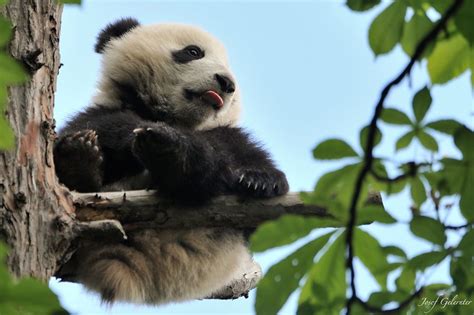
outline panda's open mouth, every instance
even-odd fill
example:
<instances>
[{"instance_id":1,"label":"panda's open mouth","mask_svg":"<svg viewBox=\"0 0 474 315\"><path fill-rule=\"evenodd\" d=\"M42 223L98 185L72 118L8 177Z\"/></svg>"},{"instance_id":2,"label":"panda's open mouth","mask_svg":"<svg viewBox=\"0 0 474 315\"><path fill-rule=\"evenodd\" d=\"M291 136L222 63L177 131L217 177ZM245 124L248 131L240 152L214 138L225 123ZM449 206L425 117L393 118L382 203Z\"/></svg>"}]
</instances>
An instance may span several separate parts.
<instances>
[{"instance_id":1,"label":"panda's open mouth","mask_svg":"<svg viewBox=\"0 0 474 315\"><path fill-rule=\"evenodd\" d=\"M185 89L185 97L189 100L198 99L200 100L204 103L210 105L216 110L217 110L221 109L224 105L224 101L220 94L213 90L209 90L198 92L193 91L189 89Z\"/></svg>"}]
</instances>

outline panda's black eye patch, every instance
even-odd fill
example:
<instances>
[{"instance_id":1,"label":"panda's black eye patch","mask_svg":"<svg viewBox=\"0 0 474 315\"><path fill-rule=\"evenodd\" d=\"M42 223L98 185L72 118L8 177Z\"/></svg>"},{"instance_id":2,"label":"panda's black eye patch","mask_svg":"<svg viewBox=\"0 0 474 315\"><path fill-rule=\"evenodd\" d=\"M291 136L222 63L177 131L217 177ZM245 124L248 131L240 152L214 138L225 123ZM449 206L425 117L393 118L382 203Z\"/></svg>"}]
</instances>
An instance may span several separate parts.
<instances>
[{"instance_id":1,"label":"panda's black eye patch","mask_svg":"<svg viewBox=\"0 0 474 315\"><path fill-rule=\"evenodd\" d=\"M173 59L178 63L187 63L193 60L202 59L205 55L204 51L199 47L194 45L190 45L180 50L172 52Z\"/></svg>"}]
</instances>

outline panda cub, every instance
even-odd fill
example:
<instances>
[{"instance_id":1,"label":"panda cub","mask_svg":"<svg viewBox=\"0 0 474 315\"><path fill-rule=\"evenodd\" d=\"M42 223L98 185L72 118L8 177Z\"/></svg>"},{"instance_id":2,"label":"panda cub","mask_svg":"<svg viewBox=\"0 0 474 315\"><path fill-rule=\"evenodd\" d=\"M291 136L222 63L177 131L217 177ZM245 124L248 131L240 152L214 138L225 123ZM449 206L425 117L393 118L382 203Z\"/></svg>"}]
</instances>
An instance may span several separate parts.
<instances>
[{"instance_id":1,"label":"panda cub","mask_svg":"<svg viewBox=\"0 0 474 315\"><path fill-rule=\"evenodd\" d=\"M141 25L136 19L126 18L109 25L98 35L95 51L103 55L102 74L98 84L98 91L90 106L70 120L60 132L54 150L56 171L60 181L73 190L84 192L156 188L162 196L187 205L204 204L212 197L224 194L236 194L249 197L272 197L287 193L289 187L284 173L277 169L267 153L253 141L246 132L236 126L241 106L238 86L229 66L225 49L221 43L209 34L196 27L176 24ZM242 276L242 266L252 260L242 231L226 228L197 228L189 230L143 230L129 233L126 241L115 243L108 241L95 241L81 247L57 274L63 280L83 283L87 288L99 292L104 301L113 302L119 300L140 303L157 304L211 296Z\"/></svg>"}]
</instances>

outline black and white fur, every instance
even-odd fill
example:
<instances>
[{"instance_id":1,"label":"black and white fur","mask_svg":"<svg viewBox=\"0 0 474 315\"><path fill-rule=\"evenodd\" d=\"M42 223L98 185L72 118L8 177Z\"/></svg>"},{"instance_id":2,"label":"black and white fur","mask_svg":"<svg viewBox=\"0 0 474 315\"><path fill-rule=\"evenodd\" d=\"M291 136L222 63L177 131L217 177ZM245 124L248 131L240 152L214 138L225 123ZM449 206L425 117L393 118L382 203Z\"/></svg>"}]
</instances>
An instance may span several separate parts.
<instances>
[{"instance_id":1,"label":"black and white fur","mask_svg":"<svg viewBox=\"0 0 474 315\"><path fill-rule=\"evenodd\" d=\"M270 197L284 194L289 190L285 175L277 169L267 153L236 125L241 107L239 89L231 72L223 45L209 34L195 27L175 24L141 25L135 20L127 18L109 25L99 34L96 51L103 54L103 69L98 88L98 92L90 107L77 115L61 130L54 151L56 169L59 179L71 189L83 192L129 189L156 188L162 196L186 204L202 204L215 196L225 194L238 194L249 197ZM88 288L99 292L104 300L110 302L118 300L155 304L208 297L242 276L242 266L252 261L241 230L196 228L191 230L148 230L130 233L128 240L121 243L94 242L80 248L68 264L57 273L63 279L81 282Z\"/></svg>"}]
</instances>

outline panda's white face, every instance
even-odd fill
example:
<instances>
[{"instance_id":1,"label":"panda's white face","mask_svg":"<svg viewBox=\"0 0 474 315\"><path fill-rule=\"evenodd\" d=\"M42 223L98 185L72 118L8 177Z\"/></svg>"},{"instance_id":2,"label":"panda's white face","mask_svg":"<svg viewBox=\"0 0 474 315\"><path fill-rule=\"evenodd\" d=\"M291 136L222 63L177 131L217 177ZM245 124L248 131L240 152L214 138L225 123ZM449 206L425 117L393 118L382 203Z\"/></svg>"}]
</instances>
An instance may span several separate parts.
<instances>
[{"instance_id":1,"label":"panda's white face","mask_svg":"<svg viewBox=\"0 0 474 315\"><path fill-rule=\"evenodd\" d=\"M164 120L170 123L198 129L209 129L221 125L232 125L236 123L240 112L240 100L238 87L235 79L230 70L224 46L215 38L198 28L192 26L176 24L160 24L144 26L139 25L119 37L111 39L103 48L103 71L99 86L99 92L94 101L96 105L121 106L125 103L140 114L151 120Z\"/></svg>"}]
</instances>

